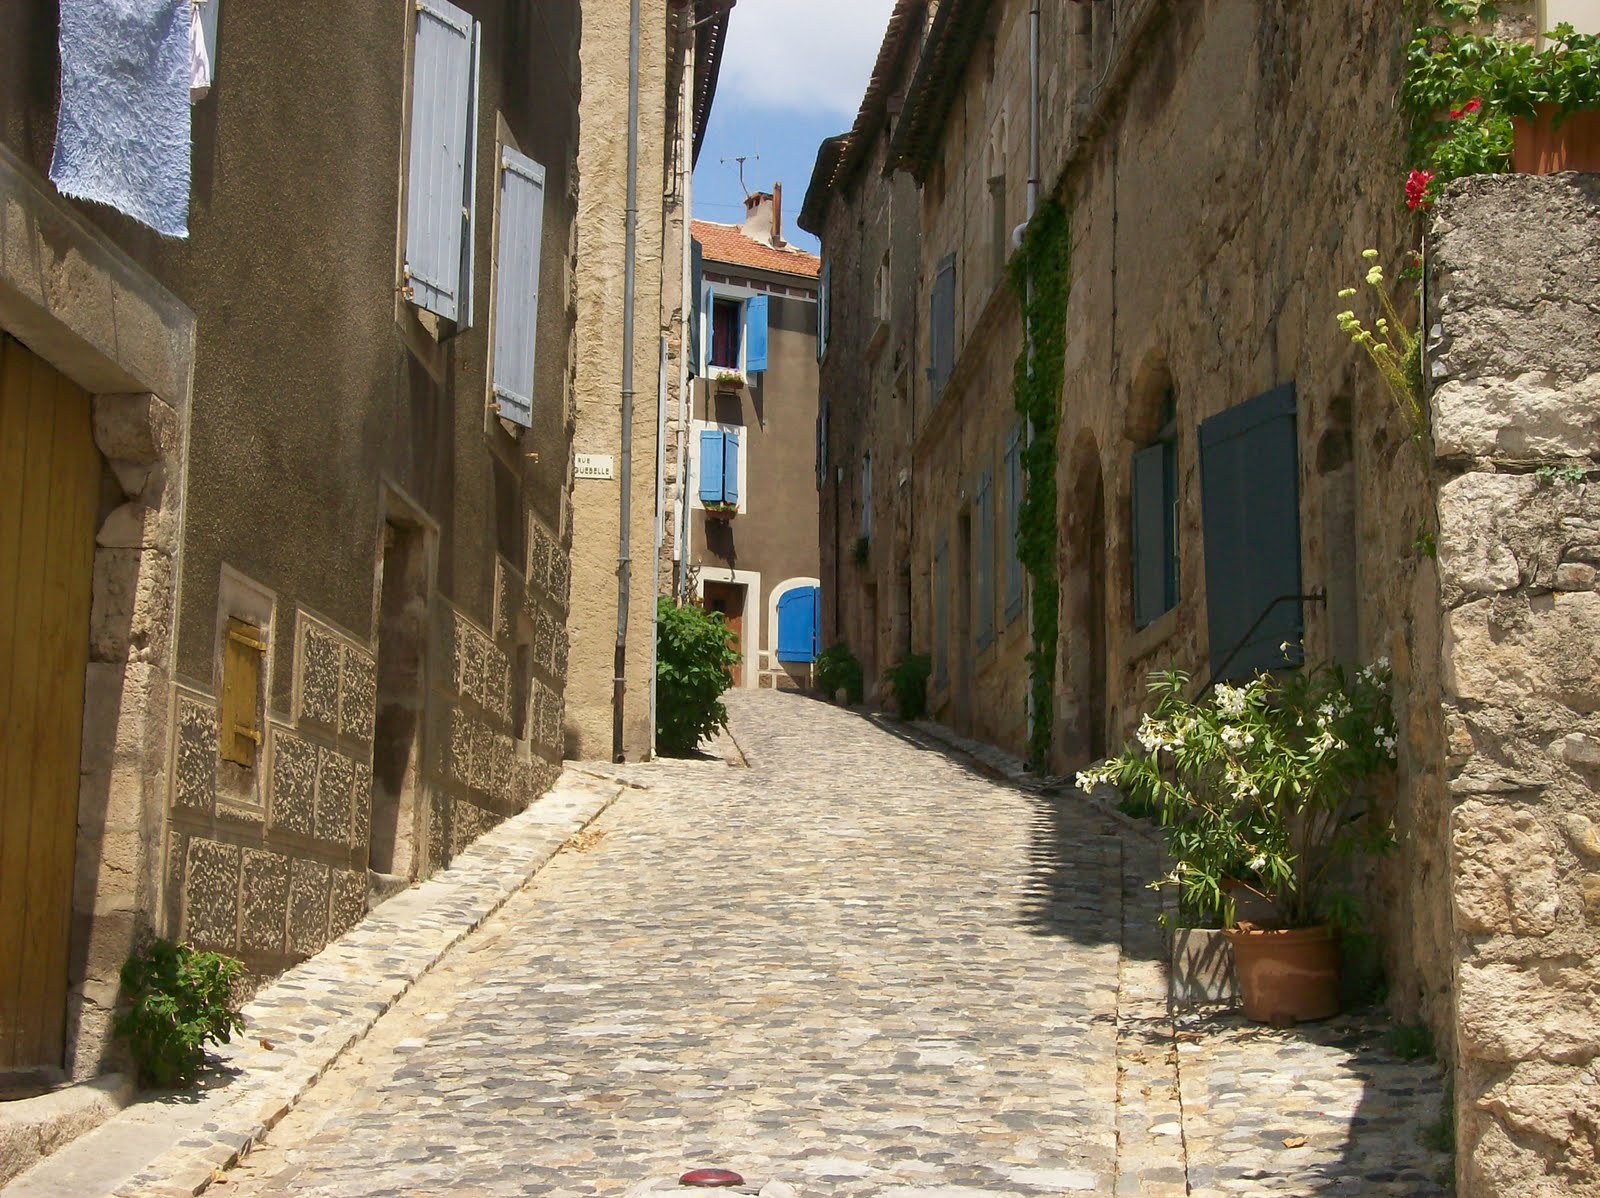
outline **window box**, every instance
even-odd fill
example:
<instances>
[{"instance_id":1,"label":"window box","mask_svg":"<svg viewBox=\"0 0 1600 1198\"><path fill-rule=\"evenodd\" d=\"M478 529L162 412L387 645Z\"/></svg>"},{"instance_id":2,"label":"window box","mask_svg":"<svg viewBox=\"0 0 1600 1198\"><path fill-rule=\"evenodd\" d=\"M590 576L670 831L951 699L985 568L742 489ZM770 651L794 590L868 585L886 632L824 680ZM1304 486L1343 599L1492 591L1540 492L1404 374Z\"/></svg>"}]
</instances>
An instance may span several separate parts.
<instances>
[{"instance_id":1,"label":"window box","mask_svg":"<svg viewBox=\"0 0 1600 1198\"><path fill-rule=\"evenodd\" d=\"M747 385L747 379L740 370L721 368L713 372L713 381L719 391L735 391Z\"/></svg>"},{"instance_id":2,"label":"window box","mask_svg":"<svg viewBox=\"0 0 1600 1198\"><path fill-rule=\"evenodd\" d=\"M709 520L721 522L730 522L738 513L738 504L721 501L704 504L704 509Z\"/></svg>"}]
</instances>

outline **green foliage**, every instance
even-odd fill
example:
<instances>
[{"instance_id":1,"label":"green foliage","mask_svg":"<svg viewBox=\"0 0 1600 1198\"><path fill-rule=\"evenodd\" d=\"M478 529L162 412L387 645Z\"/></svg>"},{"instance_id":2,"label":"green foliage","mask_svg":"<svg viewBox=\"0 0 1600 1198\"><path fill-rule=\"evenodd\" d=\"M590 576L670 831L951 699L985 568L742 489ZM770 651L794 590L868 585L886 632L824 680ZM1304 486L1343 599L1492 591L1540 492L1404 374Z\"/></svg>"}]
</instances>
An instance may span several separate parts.
<instances>
[{"instance_id":1,"label":"green foliage","mask_svg":"<svg viewBox=\"0 0 1600 1198\"><path fill-rule=\"evenodd\" d=\"M1569 485L1582 484L1587 478L1587 470L1581 466L1571 465L1560 467L1549 465L1537 468L1533 473L1540 487L1551 487L1558 481Z\"/></svg>"},{"instance_id":2,"label":"green foliage","mask_svg":"<svg viewBox=\"0 0 1600 1198\"><path fill-rule=\"evenodd\" d=\"M846 702L852 704L860 703L864 697L864 685L863 670L859 661L844 642L840 642L820 652L815 663L815 679L818 687L831 702L840 689L846 691Z\"/></svg>"},{"instance_id":3,"label":"green foliage","mask_svg":"<svg viewBox=\"0 0 1600 1198\"><path fill-rule=\"evenodd\" d=\"M1412 1024L1395 1024L1386 1035L1386 1045L1391 1054L1402 1060L1426 1060L1431 1061L1436 1059L1436 1049L1431 1029L1424 1021Z\"/></svg>"},{"instance_id":4,"label":"green foliage","mask_svg":"<svg viewBox=\"0 0 1600 1198\"><path fill-rule=\"evenodd\" d=\"M1176 885L1184 910L1232 922L1234 905L1223 884L1235 880L1273 902L1287 927L1327 923L1352 932L1361 922L1355 899L1340 884L1337 865L1359 851L1382 852L1393 844L1392 827L1369 804L1362 783L1395 762L1395 737L1388 662L1381 660L1353 674L1334 664L1280 676L1260 673L1242 686L1218 685L1209 699L1189 701L1187 676L1178 670L1152 674L1149 686L1155 709L1143 717L1134 744L1099 768L1078 774L1081 789L1110 781L1136 800L1158 808L1176 868L1157 885Z\"/></svg>"},{"instance_id":5,"label":"green foliage","mask_svg":"<svg viewBox=\"0 0 1600 1198\"><path fill-rule=\"evenodd\" d=\"M1431 173L1428 200L1449 180L1469 174L1505 172L1510 165L1513 117L1532 118L1541 105L1554 105L1560 118L1573 111L1600 108L1600 37L1578 34L1565 22L1552 31L1542 51L1526 41L1503 39L1481 31L1496 14L1495 5L1467 0L1439 0L1434 9L1449 25L1430 23L1418 28L1406 51L1406 75L1400 102L1409 122L1412 162Z\"/></svg>"},{"instance_id":6,"label":"green foliage","mask_svg":"<svg viewBox=\"0 0 1600 1198\"><path fill-rule=\"evenodd\" d=\"M1423 375L1421 338L1400 315L1385 283L1384 273L1376 249L1363 250L1363 258L1368 264L1364 282L1377 298L1377 314L1370 329L1352 308L1340 312L1336 318L1340 327L1371 359L1407 429L1408 434L1426 469L1431 465L1428 443L1428 413ZM1339 291L1339 299L1352 300L1358 293L1354 286Z\"/></svg>"},{"instance_id":7,"label":"green foliage","mask_svg":"<svg viewBox=\"0 0 1600 1198\"><path fill-rule=\"evenodd\" d=\"M909 721L923 718L927 712L927 687L931 672L931 658L924 654L910 654L885 672L894 696L896 711L900 718Z\"/></svg>"},{"instance_id":8,"label":"green foliage","mask_svg":"<svg viewBox=\"0 0 1600 1198\"><path fill-rule=\"evenodd\" d=\"M859 568L864 569L868 566L870 559L870 539L865 536L857 537L852 549L852 562Z\"/></svg>"},{"instance_id":9,"label":"green foliage","mask_svg":"<svg viewBox=\"0 0 1600 1198\"><path fill-rule=\"evenodd\" d=\"M1420 1137L1422 1144L1433 1151L1448 1154L1453 1160L1456 1150L1456 1139L1455 1107L1453 1091L1453 1079L1447 1079L1443 1088L1439 1116L1423 1128ZM1439 1179L1442 1185L1453 1181L1453 1167L1447 1169L1448 1177L1443 1176Z\"/></svg>"},{"instance_id":10,"label":"green foliage","mask_svg":"<svg viewBox=\"0 0 1600 1198\"><path fill-rule=\"evenodd\" d=\"M729 686L740 656L731 644L731 634L721 613L713 613L691 604L676 606L669 597L658 598L657 750L668 756L682 756L694 752L701 740L727 726L727 711L720 697Z\"/></svg>"},{"instance_id":11,"label":"green foliage","mask_svg":"<svg viewBox=\"0 0 1600 1198\"><path fill-rule=\"evenodd\" d=\"M166 1088L190 1085L204 1063L204 1045L228 1043L233 1033L243 1031L243 1019L233 1002L233 992L244 970L240 961L218 953L197 951L189 946L157 938L128 958L121 970L122 994L129 1007L115 1021L114 1034L128 1043L142 1085Z\"/></svg>"},{"instance_id":12,"label":"green foliage","mask_svg":"<svg viewBox=\"0 0 1600 1198\"><path fill-rule=\"evenodd\" d=\"M1018 556L1030 577L1032 617L1031 680L1033 720L1029 740L1029 756L1037 767L1048 763L1054 719L1054 683L1058 637L1060 580L1057 556L1056 469L1061 394L1064 383L1067 309L1071 282L1069 213L1058 201L1041 205L1028 225L1023 241L1010 266L1010 280L1022 303L1026 340L1014 368L1014 403L1028 430L1022 455L1024 486L1018 514Z\"/></svg>"}]
</instances>

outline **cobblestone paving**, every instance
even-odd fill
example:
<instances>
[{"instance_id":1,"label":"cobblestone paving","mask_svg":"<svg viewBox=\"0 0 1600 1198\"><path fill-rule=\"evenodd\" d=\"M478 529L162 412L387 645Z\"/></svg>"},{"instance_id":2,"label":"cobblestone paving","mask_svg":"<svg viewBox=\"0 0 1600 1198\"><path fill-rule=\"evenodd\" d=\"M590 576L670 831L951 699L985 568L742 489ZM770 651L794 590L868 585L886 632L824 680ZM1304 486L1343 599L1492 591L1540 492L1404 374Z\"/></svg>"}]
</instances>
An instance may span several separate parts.
<instances>
[{"instance_id":1,"label":"cobblestone paving","mask_svg":"<svg viewBox=\"0 0 1600 1198\"><path fill-rule=\"evenodd\" d=\"M786 1182L804 1195L969 1198L1050 1194L1185 1194L1185 1169L1202 1195L1431 1193L1437 1159L1417 1146L1417 1126L1434 1108L1409 1104L1407 1086L1437 1089L1437 1071L1383 1061L1351 1029L1261 1034L1230 1023L1178 1035L1162 1017L1140 858L1122 825L1095 808L987 779L954 759L851 714L797 696L732 695L736 735L750 768L717 760L656 763L619 772L637 785L424 981L230 1175L225 1195L607 1195L702 1164L736 1168L753 1183ZM1387 1126L1352 1157L1347 1150L1369 1114ZM1311 1149L1284 1149L1281 1139L1305 1135Z\"/></svg>"}]
</instances>

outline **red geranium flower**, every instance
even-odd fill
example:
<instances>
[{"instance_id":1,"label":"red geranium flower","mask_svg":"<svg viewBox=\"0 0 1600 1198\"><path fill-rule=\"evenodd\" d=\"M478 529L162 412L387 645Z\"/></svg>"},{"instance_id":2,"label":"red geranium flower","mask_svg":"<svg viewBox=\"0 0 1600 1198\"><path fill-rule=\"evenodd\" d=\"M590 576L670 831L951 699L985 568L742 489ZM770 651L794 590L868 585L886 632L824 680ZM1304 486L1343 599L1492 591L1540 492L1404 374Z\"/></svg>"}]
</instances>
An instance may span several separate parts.
<instances>
[{"instance_id":1,"label":"red geranium flower","mask_svg":"<svg viewBox=\"0 0 1600 1198\"><path fill-rule=\"evenodd\" d=\"M1434 178L1433 172L1425 170L1415 169L1410 172L1405 187L1406 206L1413 211L1431 206L1432 200L1428 193Z\"/></svg>"},{"instance_id":2,"label":"red geranium flower","mask_svg":"<svg viewBox=\"0 0 1600 1198\"><path fill-rule=\"evenodd\" d=\"M1468 115L1474 114L1481 110L1482 106L1481 98L1475 97L1461 108L1451 110L1450 116L1452 120L1458 120Z\"/></svg>"}]
</instances>

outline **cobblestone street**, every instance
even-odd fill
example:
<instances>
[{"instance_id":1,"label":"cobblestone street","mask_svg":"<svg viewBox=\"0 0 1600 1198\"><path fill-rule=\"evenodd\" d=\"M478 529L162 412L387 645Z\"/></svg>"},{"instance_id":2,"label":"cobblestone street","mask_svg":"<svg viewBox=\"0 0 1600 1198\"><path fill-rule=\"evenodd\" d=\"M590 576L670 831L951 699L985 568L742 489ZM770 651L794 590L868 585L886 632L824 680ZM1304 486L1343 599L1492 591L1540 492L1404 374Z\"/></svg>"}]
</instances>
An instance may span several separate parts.
<instances>
[{"instance_id":1,"label":"cobblestone street","mask_svg":"<svg viewBox=\"0 0 1600 1198\"><path fill-rule=\"evenodd\" d=\"M1151 867L1112 815L989 779L967 764L852 714L796 696L730 695L735 734L749 767L716 759L625 768L633 787L393 1009L215 1191L232 1195L617 1194L698 1165L736 1168L754 1185L785 1183L800 1194L969 1196L1059 1194L1336 1194L1433 1194L1443 1156L1421 1148L1418 1131L1437 1112L1438 1068L1387 1061L1366 1024L1342 1020L1308 1035L1252 1032L1229 1018L1175 1035L1153 990L1154 898L1142 885Z\"/></svg>"}]
</instances>

